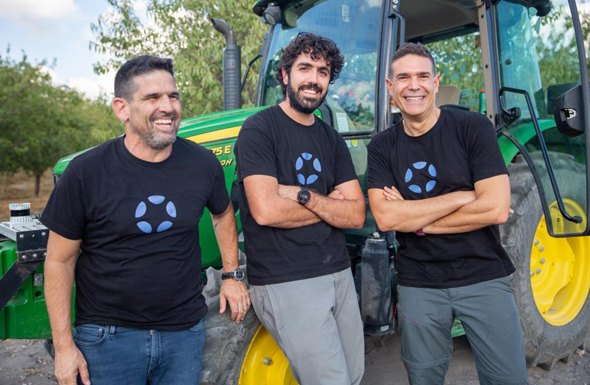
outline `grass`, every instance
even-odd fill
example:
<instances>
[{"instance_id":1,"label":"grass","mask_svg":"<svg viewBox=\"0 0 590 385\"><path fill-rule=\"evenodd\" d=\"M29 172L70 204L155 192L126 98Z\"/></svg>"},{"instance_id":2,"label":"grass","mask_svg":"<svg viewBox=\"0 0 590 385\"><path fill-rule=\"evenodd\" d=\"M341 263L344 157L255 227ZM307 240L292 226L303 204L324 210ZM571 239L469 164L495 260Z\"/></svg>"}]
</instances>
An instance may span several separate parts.
<instances>
[{"instance_id":1,"label":"grass","mask_svg":"<svg viewBox=\"0 0 590 385\"><path fill-rule=\"evenodd\" d=\"M9 203L31 203L31 214L40 214L43 210L48 200L53 188L53 183L52 170L48 169L41 178L41 185L39 197L34 197L34 177L21 172L13 175L0 175L0 222L8 221L10 216Z\"/></svg>"}]
</instances>

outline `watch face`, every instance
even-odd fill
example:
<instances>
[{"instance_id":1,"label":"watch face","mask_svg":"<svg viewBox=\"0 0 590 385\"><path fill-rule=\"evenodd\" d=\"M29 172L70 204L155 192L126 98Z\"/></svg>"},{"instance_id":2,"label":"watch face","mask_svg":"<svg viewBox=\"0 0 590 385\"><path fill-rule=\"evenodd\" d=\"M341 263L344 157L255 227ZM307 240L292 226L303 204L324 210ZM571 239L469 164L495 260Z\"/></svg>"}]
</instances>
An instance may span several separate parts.
<instances>
[{"instance_id":1,"label":"watch face","mask_svg":"<svg viewBox=\"0 0 590 385\"><path fill-rule=\"evenodd\" d=\"M304 204L308 203L311 197L311 195L310 191L306 190L300 190L297 195L297 199L299 203Z\"/></svg>"},{"instance_id":2,"label":"watch face","mask_svg":"<svg viewBox=\"0 0 590 385\"><path fill-rule=\"evenodd\" d=\"M236 270L235 272L234 270L234 275L235 279L239 281L243 280L245 275L243 271L241 270Z\"/></svg>"}]
</instances>

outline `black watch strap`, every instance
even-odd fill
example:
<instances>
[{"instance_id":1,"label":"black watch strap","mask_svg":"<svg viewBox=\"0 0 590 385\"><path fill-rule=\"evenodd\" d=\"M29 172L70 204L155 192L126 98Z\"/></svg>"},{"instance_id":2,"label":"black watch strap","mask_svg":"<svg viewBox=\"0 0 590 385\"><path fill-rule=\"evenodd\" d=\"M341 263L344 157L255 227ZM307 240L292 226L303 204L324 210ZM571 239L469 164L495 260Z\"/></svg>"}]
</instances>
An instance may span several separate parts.
<instances>
[{"instance_id":1,"label":"black watch strap","mask_svg":"<svg viewBox=\"0 0 590 385\"><path fill-rule=\"evenodd\" d=\"M245 276L244 272L240 269L238 269L231 272L223 272L221 275L222 280L230 279L234 279L238 281L242 281L243 280Z\"/></svg>"}]
</instances>

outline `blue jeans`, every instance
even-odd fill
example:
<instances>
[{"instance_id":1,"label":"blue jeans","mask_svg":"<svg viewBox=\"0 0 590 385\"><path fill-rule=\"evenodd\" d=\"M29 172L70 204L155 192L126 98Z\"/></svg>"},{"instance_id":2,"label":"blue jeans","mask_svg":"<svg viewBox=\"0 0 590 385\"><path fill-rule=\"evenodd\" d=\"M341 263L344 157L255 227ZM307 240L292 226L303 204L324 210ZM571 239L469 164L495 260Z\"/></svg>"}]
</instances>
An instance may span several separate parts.
<instances>
[{"instance_id":1,"label":"blue jeans","mask_svg":"<svg viewBox=\"0 0 590 385\"><path fill-rule=\"evenodd\" d=\"M199 384L200 380L202 351L205 337L205 318L188 330L180 331L170 331L148 330L114 326L106 326L87 324L76 327L74 331L74 342L83 354L87 362L90 376L90 380L93 385L144 385L148 384L153 385Z\"/></svg>"}]
</instances>

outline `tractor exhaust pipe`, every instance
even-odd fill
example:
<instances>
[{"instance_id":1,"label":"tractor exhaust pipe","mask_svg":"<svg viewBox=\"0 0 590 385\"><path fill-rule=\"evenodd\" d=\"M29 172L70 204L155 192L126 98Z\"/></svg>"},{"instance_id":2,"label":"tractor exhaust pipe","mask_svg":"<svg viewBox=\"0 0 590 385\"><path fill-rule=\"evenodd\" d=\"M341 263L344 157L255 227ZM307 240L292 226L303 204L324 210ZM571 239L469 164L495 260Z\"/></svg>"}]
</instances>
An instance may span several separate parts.
<instances>
[{"instance_id":1,"label":"tractor exhaust pipe","mask_svg":"<svg viewBox=\"0 0 590 385\"><path fill-rule=\"evenodd\" d=\"M224 96L223 107L224 110L232 110L241 108L242 104L241 95L241 51L237 43L235 35L231 27L223 20L212 18L211 21L215 29L224 35L226 42L223 55L223 98Z\"/></svg>"}]
</instances>

